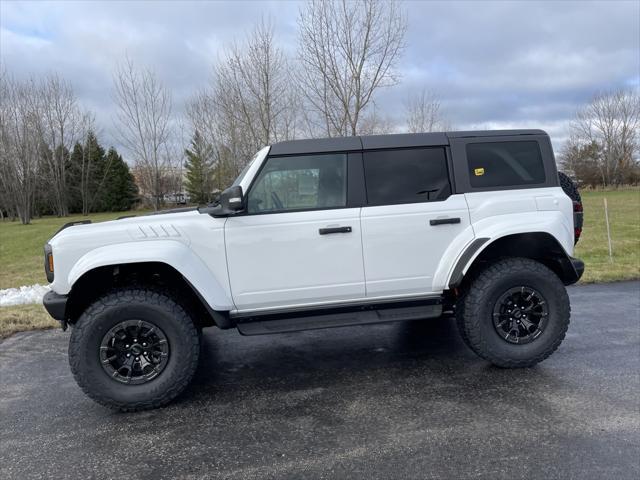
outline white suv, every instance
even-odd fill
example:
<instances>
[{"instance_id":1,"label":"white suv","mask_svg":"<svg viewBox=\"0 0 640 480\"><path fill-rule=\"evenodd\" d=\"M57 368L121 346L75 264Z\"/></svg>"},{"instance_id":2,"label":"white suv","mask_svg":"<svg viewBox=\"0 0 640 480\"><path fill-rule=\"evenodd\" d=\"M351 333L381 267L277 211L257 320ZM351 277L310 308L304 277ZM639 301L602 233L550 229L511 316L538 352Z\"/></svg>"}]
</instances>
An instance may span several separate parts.
<instances>
[{"instance_id":1,"label":"white suv","mask_svg":"<svg viewBox=\"0 0 640 480\"><path fill-rule=\"evenodd\" d=\"M579 229L574 227L574 204L561 187L548 134L539 130L458 132L336 138L282 142L260 150L230 188L224 191L216 205L92 224L65 225L45 246L45 269L53 290L43 300L51 316L73 327L69 350L71 369L81 388L97 402L127 411L165 405L186 387L197 368L202 327L235 328L248 335L406 320L422 320L454 312L464 341L474 352L497 366L528 367L548 357L562 342L569 323L570 305L564 286L578 281L584 269L583 262L571 257Z\"/></svg>"}]
</instances>

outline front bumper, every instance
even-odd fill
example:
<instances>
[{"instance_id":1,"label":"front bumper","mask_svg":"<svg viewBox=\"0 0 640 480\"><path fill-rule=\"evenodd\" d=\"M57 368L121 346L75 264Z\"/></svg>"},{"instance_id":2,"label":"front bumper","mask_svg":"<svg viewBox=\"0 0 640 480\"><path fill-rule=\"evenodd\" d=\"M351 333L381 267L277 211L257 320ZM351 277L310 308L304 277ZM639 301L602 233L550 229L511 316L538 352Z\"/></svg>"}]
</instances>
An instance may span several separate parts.
<instances>
[{"instance_id":1,"label":"front bumper","mask_svg":"<svg viewBox=\"0 0 640 480\"><path fill-rule=\"evenodd\" d=\"M43 299L43 304L50 316L59 321L63 323L63 327L66 322L66 311L68 296L58 294L53 291L48 291L50 292L46 293Z\"/></svg>"}]
</instances>

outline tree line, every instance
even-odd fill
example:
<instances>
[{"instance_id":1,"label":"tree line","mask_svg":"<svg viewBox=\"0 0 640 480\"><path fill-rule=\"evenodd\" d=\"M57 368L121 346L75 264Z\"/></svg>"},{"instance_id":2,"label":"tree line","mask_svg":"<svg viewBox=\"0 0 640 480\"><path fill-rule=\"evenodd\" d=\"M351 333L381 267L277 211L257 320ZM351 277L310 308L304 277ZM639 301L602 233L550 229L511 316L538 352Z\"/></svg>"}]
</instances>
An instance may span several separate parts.
<instances>
[{"instance_id":1,"label":"tree line","mask_svg":"<svg viewBox=\"0 0 640 480\"><path fill-rule=\"evenodd\" d=\"M27 225L32 217L48 214L66 216L71 213L87 214L91 212L129 210L137 199L137 186L127 164L113 146L106 151L98 142L92 113L81 110L70 84L54 73L38 81L31 79L21 81L2 71L0 85L0 215L18 218Z\"/></svg>"},{"instance_id":2,"label":"tree line","mask_svg":"<svg viewBox=\"0 0 640 480\"><path fill-rule=\"evenodd\" d=\"M408 93L404 103L404 119L394 119L380 111L376 102L381 89L394 87L401 81L397 66L405 48L407 17L398 2L309 0L300 8L295 49L284 49L276 38L271 21L262 18L245 37L226 46L223 55L216 60L208 83L187 100L184 116L175 115L172 94L155 72L126 58L113 73L113 96L117 111L113 132L132 164L141 199L159 209L169 196L186 189L193 203L207 203L234 180L255 152L265 145L289 139L408 132L424 132L453 129L436 94L425 88ZM65 215L81 206L83 214L112 204L92 198L112 183L103 178L111 170L99 167L92 155L75 155L76 167L70 167L75 143L86 144L90 132L95 132L92 113L79 110L70 86L53 74L42 82L16 82L3 73L0 151L4 181L1 203L28 222L33 206L40 213L46 204L57 215ZM578 113L571 125L571 138L559 156L559 164L582 184L607 186L638 182L638 92L622 90L601 93ZM120 156L105 154L109 165Z\"/></svg>"},{"instance_id":3,"label":"tree line","mask_svg":"<svg viewBox=\"0 0 640 480\"><path fill-rule=\"evenodd\" d=\"M605 187L627 185L638 185L640 181L640 96L637 91L620 89L595 95L591 102L579 110L570 125L571 136L564 146L560 155L560 166L582 184L594 187L600 186Z\"/></svg>"}]
</instances>

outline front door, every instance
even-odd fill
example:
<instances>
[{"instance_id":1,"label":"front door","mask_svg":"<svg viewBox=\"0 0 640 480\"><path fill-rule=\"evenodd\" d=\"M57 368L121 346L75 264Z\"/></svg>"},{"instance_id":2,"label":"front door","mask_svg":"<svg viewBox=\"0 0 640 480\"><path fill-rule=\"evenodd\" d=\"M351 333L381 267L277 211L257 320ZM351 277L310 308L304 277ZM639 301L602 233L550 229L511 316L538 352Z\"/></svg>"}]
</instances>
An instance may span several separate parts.
<instances>
[{"instance_id":1,"label":"front door","mask_svg":"<svg viewBox=\"0 0 640 480\"><path fill-rule=\"evenodd\" d=\"M349 208L347 200L347 154L318 154L299 156L269 157L247 193L247 210L245 214L228 218L225 227L225 240L230 282L233 299L238 311L247 311L295 307L306 307L321 303L362 299L365 294L365 286L360 225L360 208Z\"/></svg>"}]
</instances>

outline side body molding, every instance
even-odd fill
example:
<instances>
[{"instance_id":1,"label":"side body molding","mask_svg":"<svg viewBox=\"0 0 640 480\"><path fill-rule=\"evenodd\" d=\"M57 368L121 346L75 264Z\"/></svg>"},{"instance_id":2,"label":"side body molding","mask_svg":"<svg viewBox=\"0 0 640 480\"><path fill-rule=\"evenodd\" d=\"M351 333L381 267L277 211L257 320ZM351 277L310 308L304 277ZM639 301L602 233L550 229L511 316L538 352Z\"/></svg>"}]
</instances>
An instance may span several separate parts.
<instances>
[{"instance_id":1,"label":"side body molding","mask_svg":"<svg viewBox=\"0 0 640 480\"><path fill-rule=\"evenodd\" d=\"M166 239L149 242L131 242L108 245L91 250L81 257L74 265L68 275L67 284L70 289L81 276L97 267L119 264L153 262L164 263L172 267L186 278L213 310L228 311L234 309L228 284L224 278L217 278L199 257L186 245L179 241Z\"/></svg>"},{"instance_id":2,"label":"side body molding","mask_svg":"<svg viewBox=\"0 0 640 480\"><path fill-rule=\"evenodd\" d=\"M471 259L475 257L480 250L482 246L486 244L489 240L489 238L476 238L463 252L457 261L449 280L448 287L453 288L459 286L462 281L468 265L470 264Z\"/></svg>"}]
</instances>

